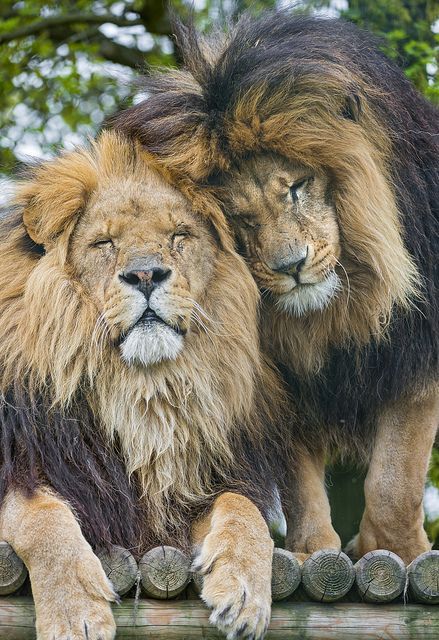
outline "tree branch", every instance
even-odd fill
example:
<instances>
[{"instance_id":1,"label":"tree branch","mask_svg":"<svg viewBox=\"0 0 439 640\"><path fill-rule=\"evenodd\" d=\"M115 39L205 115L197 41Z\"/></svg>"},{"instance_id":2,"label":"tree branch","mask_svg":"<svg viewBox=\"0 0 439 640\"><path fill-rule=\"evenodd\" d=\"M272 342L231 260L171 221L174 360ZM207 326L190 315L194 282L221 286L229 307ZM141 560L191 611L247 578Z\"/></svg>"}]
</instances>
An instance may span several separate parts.
<instances>
[{"instance_id":1,"label":"tree branch","mask_svg":"<svg viewBox=\"0 0 439 640\"><path fill-rule=\"evenodd\" d=\"M53 27L69 25L76 23L83 24L96 24L101 25L106 23L110 23L122 27L127 27L140 25L145 27L144 22L141 18L130 20L110 14L104 14L100 15L92 14L73 14L54 16L50 16L40 21L34 22L19 28L9 33L0 34L0 44L5 43L40 33Z\"/></svg>"},{"instance_id":2,"label":"tree branch","mask_svg":"<svg viewBox=\"0 0 439 640\"><path fill-rule=\"evenodd\" d=\"M97 40L99 47L98 52L102 57L111 62L130 67L138 71L145 67L147 55L147 52L142 52L138 49L129 47L117 43L99 33Z\"/></svg>"}]
</instances>

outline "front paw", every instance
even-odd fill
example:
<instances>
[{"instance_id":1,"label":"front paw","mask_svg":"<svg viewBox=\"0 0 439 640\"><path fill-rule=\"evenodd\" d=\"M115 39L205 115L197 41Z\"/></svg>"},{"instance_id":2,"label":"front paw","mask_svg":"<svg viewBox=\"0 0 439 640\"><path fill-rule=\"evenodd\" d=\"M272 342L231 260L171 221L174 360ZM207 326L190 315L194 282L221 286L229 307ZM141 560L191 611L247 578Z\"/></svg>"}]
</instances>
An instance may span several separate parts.
<instances>
[{"instance_id":1,"label":"front paw","mask_svg":"<svg viewBox=\"0 0 439 640\"><path fill-rule=\"evenodd\" d=\"M109 602L117 600L117 596L103 570L100 562L90 549L83 549L81 553L75 553L68 564L54 562L52 569L46 567L32 571L31 580L36 609L36 620L37 640L114 640L116 628Z\"/></svg>"},{"instance_id":2,"label":"front paw","mask_svg":"<svg viewBox=\"0 0 439 640\"><path fill-rule=\"evenodd\" d=\"M70 591L68 597L75 597L75 602L63 602L63 597L58 601L53 601L51 609L38 613L36 624L37 640L114 640L116 629L110 605L104 602L93 601L88 598L84 598L82 594Z\"/></svg>"},{"instance_id":3,"label":"front paw","mask_svg":"<svg viewBox=\"0 0 439 640\"><path fill-rule=\"evenodd\" d=\"M415 518L401 522L393 522L383 521L366 509L360 524L360 532L347 544L347 554L356 561L371 551L383 549L391 551L396 554L408 565L418 556L432 548L424 529L422 520Z\"/></svg>"},{"instance_id":4,"label":"front paw","mask_svg":"<svg viewBox=\"0 0 439 640\"><path fill-rule=\"evenodd\" d=\"M229 640L247 639L252 640L259 640L264 637L269 623L271 610L271 584L272 540L263 542L256 549L241 543L225 545L220 534L210 533L205 540L199 556L194 561L193 570L203 575L203 586L200 597L212 611L209 621L221 630Z\"/></svg>"}]
</instances>

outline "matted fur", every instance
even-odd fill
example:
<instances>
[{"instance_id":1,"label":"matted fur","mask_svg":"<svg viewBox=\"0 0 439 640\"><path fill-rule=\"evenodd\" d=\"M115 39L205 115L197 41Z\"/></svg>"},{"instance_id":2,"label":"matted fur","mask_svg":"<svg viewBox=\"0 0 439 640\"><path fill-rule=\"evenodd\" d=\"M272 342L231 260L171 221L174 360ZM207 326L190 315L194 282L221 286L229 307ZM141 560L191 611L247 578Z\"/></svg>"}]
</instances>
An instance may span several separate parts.
<instances>
[{"instance_id":1,"label":"matted fur","mask_svg":"<svg viewBox=\"0 0 439 640\"><path fill-rule=\"evenodd\" d=\"M31 493L38 485L47 484L71 503L91 544L118 543L140 552L152 544L171 542L188 546L190 525L222 490L238 491L253 500L264 512L270 507L273 485L269 468L271 446L262 434L278 429L282 421L282 392L274 372L261 358L258 341L256 287L242 259L234 252L221 211L208 195L174 178L141 149L113 133L105 133L87 149L80 149L38 166L18 186L14 209L2 220L0 231L0 424L1 434L0 497L13 485ZM172 186L177 184L195 211L209 219L219 249L214 273L203 302L210 330L193 330L179 358L147 368L127 366L106 332L101 318L69 265L70 238L95 189L129 180L134 194L147 172L154 171ZM279 404L267 404L275 396Z\"/></svg>"},{"instance_id":2,"label":"matted fur","mask_svg":"<svg viewBox=\"0 0 439 640\"><path fill-rule=\"evenodd\" d=\"M282 365L301 406L306 441L334 443L350 452L365 453L379 406L408 394L418 393L437 383L439 346L438 253L439 151L437 110L419 95L397 66L380 52L374 37L343 21L305 16L292 16L285 12L264 13L258 20L245 15L226 34L204 39L191 28L176 25L176 39L187 69L151 76L142 82L150 98L116 115L109 123L138 139L177 168L187 170L196 180L221 185L239 160L260 152L277 154L332 176L331 196L336 207L341 233L342 258L349 274L339 269L342 291L324 311L296 318L264 303L262 316L265 338Z\"/></svg>"}]
</instances>

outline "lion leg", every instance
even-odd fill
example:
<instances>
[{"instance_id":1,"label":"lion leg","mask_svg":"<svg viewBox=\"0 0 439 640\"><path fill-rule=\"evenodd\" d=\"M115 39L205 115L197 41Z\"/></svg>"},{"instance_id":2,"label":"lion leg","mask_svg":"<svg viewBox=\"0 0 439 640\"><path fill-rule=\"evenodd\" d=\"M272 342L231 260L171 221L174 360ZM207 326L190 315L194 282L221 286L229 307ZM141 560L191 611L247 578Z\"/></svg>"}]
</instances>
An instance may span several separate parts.
<instances>
[{"instance_id":1,"label":"lion leg","mask_svg":"<svg viewBox=\"0 0 439 640\"><path fill-rule=\"evenodd\" d=\"M421 399L410 399L387 409L379 416L377 432L369 468L365 483L365 510L360 526L359 534L352 543L354 555L360 557L369 551L377 549L387 549L397 553L407 564L431 547L424 529L423 493L430 455L439 421L439 395L435 394Z\"/></svg>"},{"instance_id":2,"label":"lion leg","mask_svg":"<svg viewBox=\"0 0 439 640\"><path fill-rule=\"evenodd\" d=\"M48 490L39 490L31 497L26 497L17 491L10 491L5 498L0 515L0 534L24 561L29 571L36 612L36 622L37 640L112 640L115 635L115 624L109 603L117 597L103 570L100 562L83 536L78 523L68 505Z\"/></svg>"},{"instance_id":3,"label":"lion leg","mask_svg":"<svg viewBox=\"0 0 439 640\"><path fill-rule=\"evenodd\" d=\"M198 522L193 529L193 540L196 551L193 569L204 576L201 597L212 610L210 621L226 634L228 639L249 638L256 640L263 638L269 622L271 607L271 580L273 545L267 525L258 509L249 499L235 493L224 493L216 499L208 515Z\"/></svg>"},{"instance_id":4,"label":"lion leg","mask_svg":"<svg viewBox=\"0 0 439 640\"><path fill-rule=\"evenodd\" d=\"M291 492L289 497L284 503L286 514L287 525L286 548L293 552L300 561L304 560L317 550L324 549L332 549L341 550L341 540L332 525L330 507L325 485L325 461L323 452L313 455L304 452L299 459L294 470L294 479L291 483Z\"/></svg>"}]
</instances>

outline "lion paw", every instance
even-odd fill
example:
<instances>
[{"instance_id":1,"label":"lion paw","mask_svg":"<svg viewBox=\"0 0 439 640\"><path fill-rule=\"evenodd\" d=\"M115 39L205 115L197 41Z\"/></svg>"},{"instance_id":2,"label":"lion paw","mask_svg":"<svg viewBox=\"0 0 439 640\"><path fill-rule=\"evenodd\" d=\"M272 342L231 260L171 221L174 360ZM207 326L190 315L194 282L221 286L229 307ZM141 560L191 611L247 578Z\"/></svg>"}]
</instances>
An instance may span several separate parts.
<instances>
[{"instance_id":1,"label":"lion paw","mask_svg":"<svg viewBox=\"0 0 439 640\"><path fill-rule=\"evenodd\" d=\"M45 614L37 616L37 640L114 640L116 629L110 606L106 603L94 602L79 596L73 605L66 603L64 607L54 607Z\"/></svg>"},{"instance_id":2,"label":"lion paw","mask_svg":"<svg viewBox=\"0 0 439 640\"><path fill-rule=\"evenodd\" d=\"M209 621L227 636L228 640L246 639L251 640L259 640L264 637L269 623L271 610L271 559L272 549L261 553L266 556L261 566L253 548L251 558L247 546L244 550L245 555L239 554L239 549L227 548L221 550L221 541L216 546L216 535L212 533L206 537L200 554L193 563L193 570L204 576L201 598L212 611Z\"/></svg>"},{"instance_id":3,"label":"lion paw","mask_svg":"<svg viewBox=\"0 0 439 640\"><path fill-rule=\"evenodd\" d=\"M55 562L52 571L31 572L31 581L36 609L36 620L37 640L114 640L116 628L110 605L110 601L116 601L117 597L97 558L90 549L70 561L69 566L57 567Z\"/></svg>"}]
</instances>

